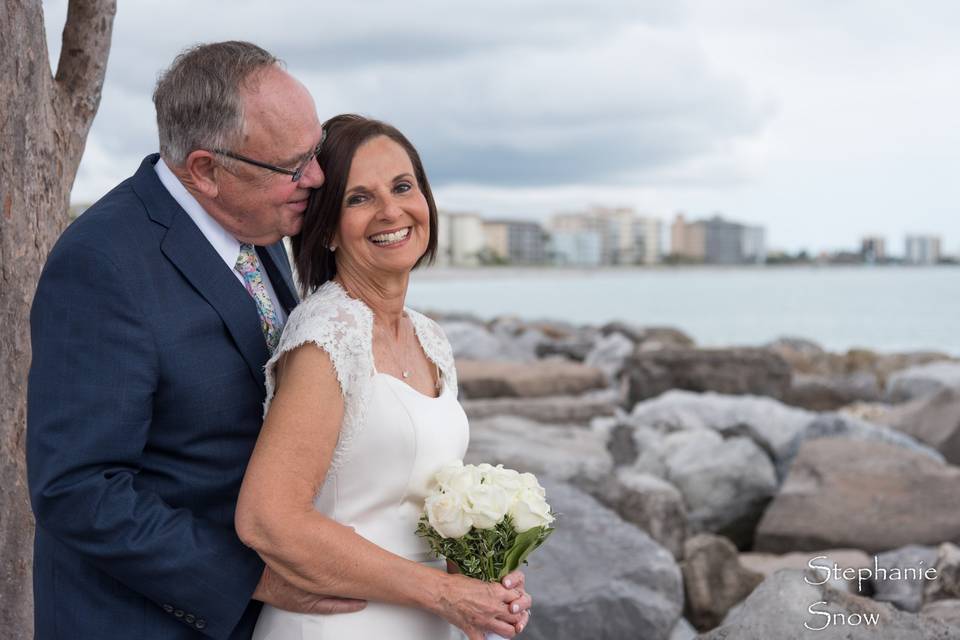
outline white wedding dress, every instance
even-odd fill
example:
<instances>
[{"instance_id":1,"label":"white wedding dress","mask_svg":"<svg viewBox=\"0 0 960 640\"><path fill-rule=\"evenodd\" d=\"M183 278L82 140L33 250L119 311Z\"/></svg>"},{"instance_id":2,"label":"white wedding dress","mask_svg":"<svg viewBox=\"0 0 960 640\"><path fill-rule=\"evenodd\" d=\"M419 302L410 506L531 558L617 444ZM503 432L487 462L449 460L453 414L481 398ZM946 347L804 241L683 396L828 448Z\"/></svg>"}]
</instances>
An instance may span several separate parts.
<instances>
[{"instance_id":1,"label":"white wedding dress","mask_svg":"<svg viewBox=\"0 0 960 640\"><path fill-rule=\"evenodd\" d=\"M354 527L359 535L398 555L445 571L445 563L433 558L426 543L414 534L433 474L446 462L464 458L468 442L468 422L457 398L457 383L451 346L437 323L410 309L406 309L424 353L438 366L443 391L435 398L424 395L398 378L376 371L372 350L373 314L365 304L349 296L338 283L330 281L306 298L291 314L276 352L267 365L266 411L274 392L274 365L281 354L311 341L330 355L344 396L345 412L339 440L325 481L313 504L317 510L340 523ZM264 606L253 636L254 640L319 640L336 639L443 640L463 637L458 630L442 619L423 610L370 601L364 611L331 615L303 615Z\"/></svg>"}]
</instances>

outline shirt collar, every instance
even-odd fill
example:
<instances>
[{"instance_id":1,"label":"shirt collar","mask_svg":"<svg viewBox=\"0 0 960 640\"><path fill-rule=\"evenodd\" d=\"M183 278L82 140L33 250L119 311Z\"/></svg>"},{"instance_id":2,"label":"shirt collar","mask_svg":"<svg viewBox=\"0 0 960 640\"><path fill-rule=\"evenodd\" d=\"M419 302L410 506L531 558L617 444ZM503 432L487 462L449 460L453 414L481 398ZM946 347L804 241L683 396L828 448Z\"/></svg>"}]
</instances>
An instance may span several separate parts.
<instances>
[{"instance_id":1,"label":"shirt collar","mask_svg":"<svg viewBox=\"0 0 960 640\"><path fill-rule=\"evenodd\" d=\"M155 165L155 170L161 182L170 194L184 210L231 270L234 270L240 251L240 242L221 226L214 218L209 215L195 198L185 187L169 168L162 156Z\"/></svg>"}]
</instances>

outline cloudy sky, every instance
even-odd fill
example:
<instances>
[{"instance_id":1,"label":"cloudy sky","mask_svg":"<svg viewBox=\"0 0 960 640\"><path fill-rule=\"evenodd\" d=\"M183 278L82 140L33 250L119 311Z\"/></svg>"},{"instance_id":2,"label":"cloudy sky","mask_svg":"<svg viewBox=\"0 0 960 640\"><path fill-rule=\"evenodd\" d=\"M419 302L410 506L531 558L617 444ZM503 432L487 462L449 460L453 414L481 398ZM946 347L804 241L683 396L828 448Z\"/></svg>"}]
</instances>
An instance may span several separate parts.
<instances>
[{"instance_id":1,"label":"cloudy sky","mask_svg":"<svg viewBox=\"0 0 960 640\"><path fill-rule=\"evenodd\" d=\"M890 252L901 253L905 232L937 233L950 253L960 253L960 3L950 1L832 0L488 0L482 2L362 0L341 2L139 0L119 3L104 94L74 189L73 202L90 202L135 170L141 158L157 148L151 93L157 75L182 48L200 41L247 38L275 52L312 91L322 119L341 112L359 112L390 121L403 130L421 150L441 207L493 216L540 219L592 205L625 206L668 220L679 210L694 218L721 212L729 218L766 226L770 248L819 250L855 247L863 234L886 235ZM44 1L53 62L66 14L66 0Z\"/></svg>"}]
</instances>

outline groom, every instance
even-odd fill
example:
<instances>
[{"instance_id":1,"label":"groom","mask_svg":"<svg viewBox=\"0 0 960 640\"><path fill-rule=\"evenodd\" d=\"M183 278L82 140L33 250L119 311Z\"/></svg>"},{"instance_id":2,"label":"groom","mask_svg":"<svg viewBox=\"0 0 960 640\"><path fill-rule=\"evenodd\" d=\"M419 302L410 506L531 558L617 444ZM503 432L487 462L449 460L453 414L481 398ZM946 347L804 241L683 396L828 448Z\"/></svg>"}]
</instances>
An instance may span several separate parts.
<instances>
[{"instance_id":1,"label":"groom","mask_svg":"<svg viewBox=\"0 0 960 640\"><path fill-rule=\"evenodd\" d=\"M147 157L135 174L86 211L61 237L49 257L37 288L31 316L33 356L28 389L28 476L36 524L34 565L35 631L37 639L164 638L249 638L262 601L297 612L332 613L357 611L364 602L320 597L295 590L265 568L260 558L238 540L233 528L234 507L245 468L260 428L268 347L297 300L281 238L299 232L309 192L324 181L314 153L323 132L310 94L266 51L246 42L227 42L196 47L179 56L157 84L155 94L161 154Z\"/></svg>"},{"instance_id":2,"label":"groom","mask_svg":"<svg viewBox=\"0 0 960 640\"><path fill-rule=\"evenodd\" d=\"M236 535L232 524L239 487L261 425L265 361L297 299L281 237L299 233L309 193L324 181L315 156L323 133L311 96L269 53L249 42L224 42L194 47L178 57L157 83L155 95L161 154L148 156L132 176L91 207L65 231L50 254L36 291L31 317L33 358L28 386L28 478L36 525L34 561L35 637L39 639L249 639L262 602L304 613L349 613L366 605L361 601L319 596L295 589L270 570ZM522 573L506 576L522 588ZM514 603L526 610L529 595Z\"/></svg>"}]
</instances>

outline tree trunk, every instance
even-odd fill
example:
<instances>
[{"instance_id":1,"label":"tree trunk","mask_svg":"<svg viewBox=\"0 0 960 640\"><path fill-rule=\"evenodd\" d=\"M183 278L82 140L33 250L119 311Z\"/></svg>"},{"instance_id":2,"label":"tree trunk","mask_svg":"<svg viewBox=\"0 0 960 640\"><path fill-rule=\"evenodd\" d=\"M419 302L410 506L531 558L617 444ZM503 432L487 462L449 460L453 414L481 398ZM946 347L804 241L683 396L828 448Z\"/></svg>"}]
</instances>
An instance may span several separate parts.
<instances>
[{"instance_id":1,"label":"tree trunk","mask_svg":"<svg viewBox=\"0 0 960 640\"><path fill-rule=\"evenodd\" d=\"M27 376L31 355L29 336L29 311L36 284L47 254L68 221L69 196L85 144L86 137L100 101L116 5L115 0L70 0L56 77L51 76L41 0L6 0L0 7L0 213L0 604L0 638L33 637L31 570L33 522L27 494L24 456Z\"/></svg>"}]
</instances>

